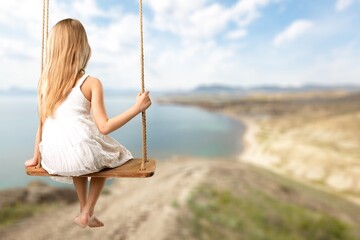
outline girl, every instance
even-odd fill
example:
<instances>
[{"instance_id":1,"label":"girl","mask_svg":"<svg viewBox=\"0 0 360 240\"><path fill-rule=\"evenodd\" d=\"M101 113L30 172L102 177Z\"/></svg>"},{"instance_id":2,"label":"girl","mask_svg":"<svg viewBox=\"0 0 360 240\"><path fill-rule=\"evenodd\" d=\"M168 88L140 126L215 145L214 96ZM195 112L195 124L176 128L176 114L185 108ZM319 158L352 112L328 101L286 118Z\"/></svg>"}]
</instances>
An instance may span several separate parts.
<instances>
[{"instance_id":1,"label":"girl","mask_svg":"<svg viewBox=\"0 0 360 240\"><path fill-rule=\"evenodd\" d=\"M125 112L113 118L108 119L104 104L102 84L99 80L85 73L85 68L91 55L91 51L83 25L76 19L64 19L57 23L50 32L47 42L47 58L44 70L39 82L38 91L38 100L39 113L43 128L38 130L35 142L34 157L24 162L27 167L37 165L41 155L41 161L43 168L51 174L66 176L54 178L59 181L73 183L75 187L80 204L80 214L73 221L81 227L100 227L104 224L94 216L94 208L105 182L106 178L91 178L89 191L87 195L88 178L76 177L81 175L99 171L104 168L120 166L133 158L130 152L115 140L107 135L121 127L141 112L147 109L151 104L148 91L137 95L135 104Z\"/></svg>"}]
</instances>

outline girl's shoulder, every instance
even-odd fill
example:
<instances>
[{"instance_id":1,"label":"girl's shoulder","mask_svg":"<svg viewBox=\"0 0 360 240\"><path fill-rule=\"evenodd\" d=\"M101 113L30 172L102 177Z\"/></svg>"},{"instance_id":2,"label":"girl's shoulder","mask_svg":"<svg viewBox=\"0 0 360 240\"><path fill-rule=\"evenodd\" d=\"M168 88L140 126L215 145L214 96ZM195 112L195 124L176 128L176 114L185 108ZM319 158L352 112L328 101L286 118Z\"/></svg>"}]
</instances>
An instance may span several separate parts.
<instances>
[{"instance_id":1,"label":"girl's shoulder","mask_svg":"<svg viewBox=\"0 0 360 240\"><path fill-rule=\"evenodd\" d=\"M102 88L102 85L101 80L95 77L89 75L86 79L83 84L85 88L88 88L92 90L99 88Z\"/></svg>"},{"instance_id":2,"label":"girl's shoulder","mask_svg":"<svg viewBox=\"0 0 360 240\"><path fill-rule=\"evenodd\" d=\"M90 76L89 75L81 86L81 88L80 88L83 94L89 102L90 100L91 102L92 95L95 94L102 94L103 90L102 84L100 80L98 78Z\"/></svg>"}]
</instances>

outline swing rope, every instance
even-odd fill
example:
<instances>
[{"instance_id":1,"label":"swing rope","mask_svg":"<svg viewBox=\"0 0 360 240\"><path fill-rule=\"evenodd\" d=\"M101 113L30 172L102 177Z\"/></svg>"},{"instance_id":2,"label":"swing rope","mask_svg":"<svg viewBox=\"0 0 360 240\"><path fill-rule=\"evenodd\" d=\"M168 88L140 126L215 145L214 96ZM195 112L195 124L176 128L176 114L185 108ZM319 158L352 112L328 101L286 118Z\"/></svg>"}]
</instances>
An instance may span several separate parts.
<instances>
[{"instance_id":1,"label":"swing rope","mask_svg":"<svg viewBox=\"0 0 360 240\"><path fill-rule=\"evenodd\" d=\"M44 68L46 57L46 41L48 36L49 14L49 0L43 0L43 5L42 28L42 34L41 57L41 76L42 76ZM140 66L141 92L143 93L145 92L144 61L144 54L143 31L143 15L142 0L139 0L139 8L140 30ZM147 155L147 142L146 119L146 112L142 110L142 159L140 169L142 171L146 170L145 163L148 162ZM40 140L42 133L42 124L41 117L40 115L39 130L39 134ZM39 159L37 168L41 168L41 156L39 151Z\"/></svg>"},{"instance_id":2,"label":"swing rope","mask_svg":"<svg viewBox=\"0 0 360 240\"><path fill-rule=\"evenodd\" d=\"M140 29L140 65L141 69L140 71L141 77L140 75L141 81L141 92L144 93L145 91L144 70L144 54L143 33L143 15L142 0L139 0L139 9ZM142 159L141 170L145 170L145 162L147 162L147 141L146 120L146 112L142 110Z\"/></svg>"},{"instance_id":3,"label":"swing rope","mask_svg":"<svg viewBox=\"0 0 360 240\"><path fill-rule=\"evenodd\" d=\"M42 34L41 53L41 64L40 74L41 78L43 73L46 57L46 41L48 36L48 32L49 8L49 0L43 0L43 6L42 25ZM40 114L38 115L40 115L39 126L39 137L41 141L42 131L42 118ZM41 154L39 150L38 153L38 157L39 155L38 163L36 167L39 168L41 167ZM40 95L40 101L42 101L42 95ZM40 109L39 108L39 113L40 113Z\"/></svg>"},{"instance_id":4,"label":"swing rope","mask_svg":"<svg viewBox=\"0 0 360 240\"><path fill-rule=\"evenodd\" d=\"M41 74L43 73L45 58L45 47L46 41L48 34L48 28L49 10L49 0L43 0L43 7L42 26L42 35L41 60Z\"/></svg>"}]
</instances>

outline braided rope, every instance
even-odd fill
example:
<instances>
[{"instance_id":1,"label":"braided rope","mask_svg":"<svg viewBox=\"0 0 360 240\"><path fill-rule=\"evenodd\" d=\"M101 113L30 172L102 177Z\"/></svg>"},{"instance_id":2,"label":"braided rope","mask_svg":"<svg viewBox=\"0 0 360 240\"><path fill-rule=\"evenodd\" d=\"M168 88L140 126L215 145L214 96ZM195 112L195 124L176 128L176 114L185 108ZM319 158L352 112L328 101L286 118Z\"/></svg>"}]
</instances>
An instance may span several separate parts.
<instances>
[{"instance_id":1,"label":"braided rope","mask_svg":"<svg viewBox=\"0 0 360 240\"><path fill-rule=\"evenodd\" d=\"M43 0L43 6L42 25L42 34L41 53L41 61L40 78L39 82L40 81L43 73L44 68L44 64L46 57L45 51L46 49L46 41L48 34L48 29L49 9L49 0ZM39 109L40 114L39 119L40 117L39 124L39 136L41 142L42 132L42 122L41 109ZM41 167L41 154L39 150L38 152L38 163L36 167Z\"/></svg>"},{"instance_id":2,"label":"braided rope","mask_svg":"<svg viewBox=\"0 0 360 240\"><path fill-rule=\"evenodd\" d=\"M41 74L42 74L44 66L44 62L45 42L45 22L47 6L48 0L43 0L43 6L42 23L42 34L41 51L41 68L40 70Z\"/></svg>"},{"instance_id":3,"label":"braided rope","mask_svg":"<svg viewBox=\"0 0 360 240\"><path fill-rule=\"evenodd\" d=\"M140 73L141 81L141 92L144 93L145 91L144 70L144 54L143 33L143 7L142 0L139 0L139 8L140 28L140 64L141 69ZM147 141L146 120L146 112L142 110L142 155L143 155L142 159L141 168L140 170L145 170L145 162L147 162L148 161L147 156Z\"/></svg>"},{"instance_id":4,"label":"braided rope","mask_svg":"<svg viewBox=\"0 0 360 240\"><path fill-rule=\"evenodd\" d=\"M45 44L46 42L48 37L49 29L49 0L46 0L46 24L45 39ZM46 43L44 49L45 51L46 49ZM44 61L46 59L46 55L45 57Z\"/></svg>"}]
</instances>

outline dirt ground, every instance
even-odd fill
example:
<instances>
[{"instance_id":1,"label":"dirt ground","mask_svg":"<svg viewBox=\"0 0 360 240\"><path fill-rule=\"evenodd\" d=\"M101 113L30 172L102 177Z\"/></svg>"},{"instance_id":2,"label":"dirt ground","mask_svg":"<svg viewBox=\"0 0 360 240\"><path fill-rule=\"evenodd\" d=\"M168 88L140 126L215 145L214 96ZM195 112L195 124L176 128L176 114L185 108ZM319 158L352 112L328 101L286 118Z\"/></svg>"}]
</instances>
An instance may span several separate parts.
<instances>
[{"instance_id":1,"label":"dirt ground","mask_svg":"<svg viewBox=\"0 0 360 240\"><path fill-rule=\"evenodd\" d=\"M52 212L48 212L31 218L0 232L1 239L12 240L25 239L36 240L75 239L79 240L100 239L134 239L138 240L145 239L168 239L176 224L176 210L173 206L174 202L178 204L183 204L186 200L190 192L197 184L200 180L206 176L207 168L204 164L204 161L179 161L175 160L171 160L167 163L159 163L157 169L156 173L152 178L142 179L116 179L104 192L100 197L96 210L98 217L105 223L105 227L94 229L89 228L83 229L73 224L72 220L78 214L79 208L77 204L62 207Z\"/></svg>"}]
</instances>

